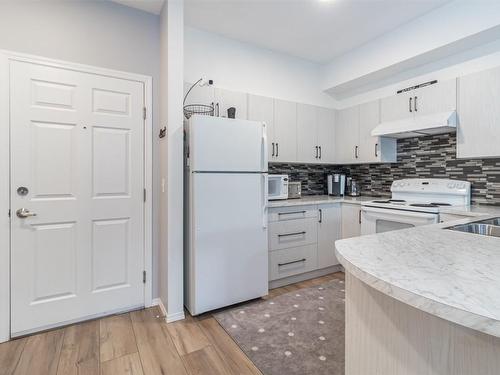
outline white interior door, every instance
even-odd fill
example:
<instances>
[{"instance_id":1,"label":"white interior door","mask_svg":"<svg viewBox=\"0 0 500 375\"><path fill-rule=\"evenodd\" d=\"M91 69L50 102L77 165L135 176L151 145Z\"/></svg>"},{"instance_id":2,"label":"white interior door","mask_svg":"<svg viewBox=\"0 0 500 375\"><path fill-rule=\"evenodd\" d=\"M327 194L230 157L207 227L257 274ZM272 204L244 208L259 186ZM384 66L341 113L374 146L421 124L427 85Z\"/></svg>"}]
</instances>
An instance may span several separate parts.
<instances>
[{"instance_id":1,"label":"white interior door","mask_svg":"<svg viewBox=\"0 0 500 375\"><path fill-rule=\"evenodd\" d=\"M144 89L141 83L23 62L13 62L10 69L11 159L11 331L14 336L98 315L144 305L144 287L142 275L144 264L143 191L144 183L143 163L144 143L142 111L144 104ZM23 208L36 216L21 217L16 212Z\"/></svg>"}]
</instances>

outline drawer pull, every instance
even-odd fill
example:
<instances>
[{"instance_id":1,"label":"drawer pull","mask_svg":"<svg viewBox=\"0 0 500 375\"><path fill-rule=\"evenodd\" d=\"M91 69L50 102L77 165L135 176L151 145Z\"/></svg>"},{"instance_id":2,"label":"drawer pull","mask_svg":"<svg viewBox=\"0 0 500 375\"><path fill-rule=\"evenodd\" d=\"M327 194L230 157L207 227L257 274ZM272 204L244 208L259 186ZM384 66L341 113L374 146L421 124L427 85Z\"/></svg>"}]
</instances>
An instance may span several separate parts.
<instances>
[{"instance_id":1,"label":"drawer pull","mask_svg":"<svg viewBox=\"0 0 500 375\"><path fill-rule=\"evenodd\" d=\"M305 258L301 258L303 259L288 262L284 263L278 263L278 265L279 267L292 264L296 263L305 262L306 260Z\"/></svg>"},{"instance_id":2,"label":"drawer pull","mask_svg":"<svg viewBox=\"0 0 500 375\"><path fill-rule=\"evenodd\" d=\"M279 215L286 215L301 214L305 214L306 212L304 209L303 211L287 212L281 212L277 214Z\"/></svg>"},{"instance_id":3,"label":"drawer pull","mask_svg":"<svg viewBox=\"0 0 500 375\"><path fill-rule=\"evenodd\" d=\"M298 232L283 234L278 234L278 237L295 236L298 235L305 235L306 233L306 231L300 231L302 232Z\"/></svg>"}]
</instances>

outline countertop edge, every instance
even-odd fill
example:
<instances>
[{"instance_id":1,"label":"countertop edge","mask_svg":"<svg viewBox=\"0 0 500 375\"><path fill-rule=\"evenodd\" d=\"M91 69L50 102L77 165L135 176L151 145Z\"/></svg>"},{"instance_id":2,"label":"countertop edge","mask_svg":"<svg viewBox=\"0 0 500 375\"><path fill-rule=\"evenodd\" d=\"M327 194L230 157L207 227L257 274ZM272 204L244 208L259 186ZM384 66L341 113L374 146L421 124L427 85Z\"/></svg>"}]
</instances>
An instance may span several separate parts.
<instances>
[{"instance_id":1,"label":"countertop edge","mask_svg":"<svg viewBox=\"0 0 500 375\"><path fill-rule=\"evenodd\" d=\"M337 241L335 244L335 253L338 260L345 270L367 285L386 295L415 308L450 322L493 336L500 338L500 321L495 319L476 314L471 312L448 305L413 292L409 290L398 287L367 272L361 269L347 260L338 249Z\"/></svg>"}]
</instances>

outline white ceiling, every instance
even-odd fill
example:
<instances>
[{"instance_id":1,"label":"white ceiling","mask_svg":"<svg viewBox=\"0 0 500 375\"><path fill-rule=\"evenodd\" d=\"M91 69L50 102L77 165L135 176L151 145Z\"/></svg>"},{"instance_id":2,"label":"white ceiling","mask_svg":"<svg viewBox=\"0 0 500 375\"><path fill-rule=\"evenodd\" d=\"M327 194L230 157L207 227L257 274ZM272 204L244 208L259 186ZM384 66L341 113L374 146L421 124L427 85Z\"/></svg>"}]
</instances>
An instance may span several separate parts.
<instances>
[{"instance_id":1,"label":"white ceiling","mask_svg":"<svg viewBox=\"0 0 500 375\"><path fill-rule=\"evenodd\" d=\"M185 24L200 29L272 50L281 52L319 63L325 63L390 31L450 1L451 0L185 0ZM118 3L156 14L160 14L164 0L110 0Z\"/></svg>"},{"instance_id":2,"label":"white ceiling","mask_svg":"<svg viewBox=\"0 0 500 375\"><path fill-rule=\"evenodd\" d=\"M272 50L278 51L316 62L324 63L379 36L448 2L448 0L186 0L185 21L186 25L215 33Z\"/></svg>"}]
</instances>

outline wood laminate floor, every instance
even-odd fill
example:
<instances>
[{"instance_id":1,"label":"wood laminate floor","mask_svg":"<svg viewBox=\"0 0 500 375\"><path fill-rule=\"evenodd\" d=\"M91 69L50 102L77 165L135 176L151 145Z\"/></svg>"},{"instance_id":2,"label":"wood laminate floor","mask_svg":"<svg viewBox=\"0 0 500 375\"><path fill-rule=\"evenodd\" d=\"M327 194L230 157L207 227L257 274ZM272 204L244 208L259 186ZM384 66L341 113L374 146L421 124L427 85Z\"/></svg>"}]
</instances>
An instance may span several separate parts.
<instances>
[{"instance_id":1,"label":"wood laminate floor","mask_svg":"<svg viewBox=\"0 0 500 375\"><path fill-rule=\"evenodd\" d=\"M77 324L10 341L0 345L0 375L157 375L256 375L261 373L209 313L194 318L188 314L185 320L173 323L166 324L159 308L155 307ZM321 284L336 278L344 279L343 272L329 275L271 290L266 300L284 293Z\"/></svg>"}]
</instances>

